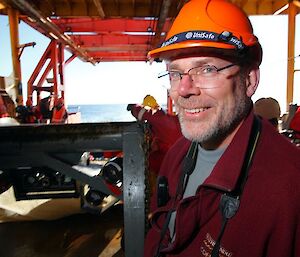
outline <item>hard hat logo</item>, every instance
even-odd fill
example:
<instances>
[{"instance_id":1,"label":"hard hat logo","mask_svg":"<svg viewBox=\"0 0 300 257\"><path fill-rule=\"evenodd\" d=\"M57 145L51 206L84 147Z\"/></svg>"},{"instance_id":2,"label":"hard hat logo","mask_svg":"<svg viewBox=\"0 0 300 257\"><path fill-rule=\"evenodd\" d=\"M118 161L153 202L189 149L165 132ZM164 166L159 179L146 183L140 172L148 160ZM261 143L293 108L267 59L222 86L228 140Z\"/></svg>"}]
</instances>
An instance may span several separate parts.
<instances>
[{"instance_id":1,"label":"hard hat logo","mask_svg":"<svg viewBox=\"0 0 300 257\"><path fill-rule=\"evenodd\" d=\"M188 40L201 40L217 42L221 42L235 46L238 50L243 50L245 47L244 43L240 40L237 37L233 36L231 32L225 31L220 34L212 32L206 31L188 31L190 32L185 32L178 34L174 35L173 37L162 43L161 47L169 46L169 45L182 42Z\"/></svg>"},{"instance_id":2,"label":"hard hat logo","mask_svg":"<svg viewBox=\"0 0 300 257\"><path fill-rule=\"evenodd\" d=\"M192 38L193 39L199 39L199 40L203 39L208 40L212 40L214 41L216 37L216 34L212 32L202 31L195 31L193 32L189 32L186 34L186 38L188 39Z\"/></svg>"},{"instance_id":3,"label":"hard hat logo","mask_svg":"<svg viewBox=\"0 0 300 257\"><path fill-rule=\"evenodd\" d=\"M178 42L178 38L176 34L175 36L174 36L168 40L162 43L161 47L163 47L167 46L171 44L177 43Z\"/></svg>"}]
</instances>

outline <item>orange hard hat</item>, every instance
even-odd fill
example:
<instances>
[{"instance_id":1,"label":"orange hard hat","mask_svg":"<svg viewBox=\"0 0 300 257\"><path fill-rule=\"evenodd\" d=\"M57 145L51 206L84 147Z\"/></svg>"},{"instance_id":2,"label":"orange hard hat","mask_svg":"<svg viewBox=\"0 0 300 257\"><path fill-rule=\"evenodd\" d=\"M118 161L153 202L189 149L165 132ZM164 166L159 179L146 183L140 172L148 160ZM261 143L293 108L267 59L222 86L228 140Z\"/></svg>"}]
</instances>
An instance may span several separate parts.
<instances>
[{"instance_id":1,"label":"orange hard hat","mask_svg":"<svg viewBox=\"0 0 300 257\"><path fill-rule=\"evenodd\" d=\"M239 8L235 5L226 0L191 0L184 5L180 11L166 37L166 39L160 47L149 52L148 59L157 59L166 60L171 59L179 55L179 52L192 52L206 49L210 51L221 49L223 53L227 51L232 54L248 54L259 66L262 56L262 50L257 38L253 33L253 29L250 21L244 11Z\"/></svg>"}]
</instances>

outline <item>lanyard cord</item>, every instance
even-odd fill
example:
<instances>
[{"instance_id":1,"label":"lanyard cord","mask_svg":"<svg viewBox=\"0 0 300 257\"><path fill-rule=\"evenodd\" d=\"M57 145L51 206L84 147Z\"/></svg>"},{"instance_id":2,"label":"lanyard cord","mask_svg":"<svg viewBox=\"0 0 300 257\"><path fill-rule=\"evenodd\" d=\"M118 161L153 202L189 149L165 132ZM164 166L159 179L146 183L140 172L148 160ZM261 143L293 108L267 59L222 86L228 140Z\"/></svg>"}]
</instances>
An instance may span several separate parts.
<instances>
[{"instance_id":1,"label":"lanyard cord","mask_svg":"<svg viewBox=\"0 0 300 257\"><path fill-rule=\"evenodd\" d=\"M166 219L161 230L160 234L160 238L156 252L155 257L159 257L161 253L160 253L162 246L162 242L166 233L172 214L175 209L176 203L179 200L183 197L183 194L187 185L189 177L192 173L195 167L198 151L198 143L193 141L190 146L187 154L184 159L182 170L179 181L178 185L177 185L175 197L173 200L172 206L170 210L168 212L166 216Z\"/></svg>"},{"instance_id":2,"label":"lanyard cord","mask_svg":"<svg viewBox=\"0 0 300 257\"><path fill-rule=\"evenodd\" d=\"M235 215L239 207L240 198L243 192L246 181L248 177L249 171L258 141L260 135L261 127L261 122L258 117L254 116L254 120L252 125L251 132L248 144L247 149L242 168L241 174L238 180L237 186L234 191L230 193L221 195L220 208L222 215L222 223L220 231L211 254L211 257L219 257L220 243L223 235L228 221L231 218Z\"/></svg>"}]
</instances>

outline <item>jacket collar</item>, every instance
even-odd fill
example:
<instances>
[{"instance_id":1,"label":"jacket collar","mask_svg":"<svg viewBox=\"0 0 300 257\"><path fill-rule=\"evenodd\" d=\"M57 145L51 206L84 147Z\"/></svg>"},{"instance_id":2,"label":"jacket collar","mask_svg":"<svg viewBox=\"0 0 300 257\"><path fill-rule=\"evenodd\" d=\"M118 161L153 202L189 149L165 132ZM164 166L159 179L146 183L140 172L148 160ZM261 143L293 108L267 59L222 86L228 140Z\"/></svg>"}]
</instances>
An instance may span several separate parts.
<instances>
[{"instance_id":1,"label":"jacket collar","mask_svg":"<svg viewBox=\"0 0 300 257\"><path fill-rule=\"evenodd\" d=\"M224 153L216 164L212 172L208 178L204 181L203 185L220 189L225 191L230 192L235 189L242 167L247 148L254 116L253 111L246 117L239 129L231 142L227 148Z\"/></svg>"}]
</instances>

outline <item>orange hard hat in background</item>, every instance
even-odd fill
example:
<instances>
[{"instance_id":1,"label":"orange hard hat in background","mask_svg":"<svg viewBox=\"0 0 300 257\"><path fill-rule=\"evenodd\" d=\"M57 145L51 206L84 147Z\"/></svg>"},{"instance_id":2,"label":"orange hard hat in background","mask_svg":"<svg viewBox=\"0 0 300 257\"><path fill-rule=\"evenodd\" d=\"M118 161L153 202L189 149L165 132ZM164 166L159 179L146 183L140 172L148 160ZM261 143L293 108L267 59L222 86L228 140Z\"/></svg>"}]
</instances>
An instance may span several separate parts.
<instances>
[{"instance_id":1,"label":"orange hard hat in background","mask_svg":"<svg viewBox=\"0 0 300 257\"><path fill-rule=\"evenodd\" d=\"M176 57L178 53L185 50L194 51L198 51L205 48L210 50L223 49L223 52L230 50L236 53L245 53L247 51L249 56L249 49L252 49L251 57L259 66L262 56L262 50L257 38L253 33L253 29L250 21L244 11L239 8L235 5L226 0L191 0L183 6L171 27L161 47L153 50L148 53L149 59L156 59L167 60Z\"/></svg>"}]
</instances>

